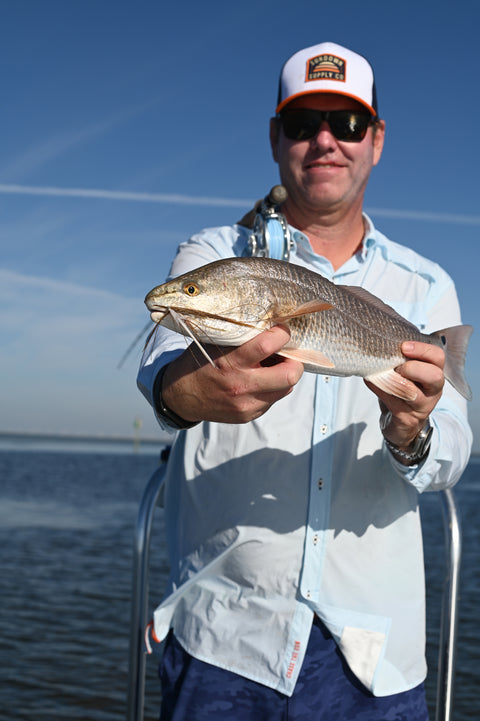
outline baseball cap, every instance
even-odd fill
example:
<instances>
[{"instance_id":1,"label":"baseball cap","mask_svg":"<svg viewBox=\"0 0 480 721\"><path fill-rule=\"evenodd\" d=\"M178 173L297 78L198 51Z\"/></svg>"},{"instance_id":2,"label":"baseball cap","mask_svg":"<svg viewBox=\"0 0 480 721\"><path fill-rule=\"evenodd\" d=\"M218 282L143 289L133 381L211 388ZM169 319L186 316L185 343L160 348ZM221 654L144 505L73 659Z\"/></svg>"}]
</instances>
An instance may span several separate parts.
<instances>
[{"instance_id":1,"label":"baseball cap","mask_svg":"<svg viewBox=\"0 0 480 721\"><path fill-rule=\"evenodd\" d=\"M367 60L362 56L337 44L330 42L325 42L298 51L286 61L281 71L276 111L277 113L295 98L304 95L319 93L333 93L347 96L354 99L364 105L374 116L378 115L375 83L373 69Z\"/></svg>"}]
</instances>

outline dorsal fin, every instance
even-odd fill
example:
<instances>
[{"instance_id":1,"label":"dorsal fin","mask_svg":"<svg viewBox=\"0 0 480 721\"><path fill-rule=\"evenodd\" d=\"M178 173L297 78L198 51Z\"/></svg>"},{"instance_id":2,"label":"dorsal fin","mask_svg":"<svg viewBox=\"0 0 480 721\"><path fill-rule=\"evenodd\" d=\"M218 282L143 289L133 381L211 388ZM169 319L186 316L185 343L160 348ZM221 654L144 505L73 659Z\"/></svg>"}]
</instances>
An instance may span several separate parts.
<instances>
[{"instance_id":1,"label":"dorsal fin","mask_svg":"<svg viewBox=\"0 0 480 721\"><path fill-rule=\"evenodd\" d=\"M418 332L418 328L408 321L390 306L385 303L379 298L364 288L357 286L340 285L343 290L350 292L351 294L375 307L379 310L387 314L391 317L402 322L413 326Z\"/></svg>"}]
</instances>

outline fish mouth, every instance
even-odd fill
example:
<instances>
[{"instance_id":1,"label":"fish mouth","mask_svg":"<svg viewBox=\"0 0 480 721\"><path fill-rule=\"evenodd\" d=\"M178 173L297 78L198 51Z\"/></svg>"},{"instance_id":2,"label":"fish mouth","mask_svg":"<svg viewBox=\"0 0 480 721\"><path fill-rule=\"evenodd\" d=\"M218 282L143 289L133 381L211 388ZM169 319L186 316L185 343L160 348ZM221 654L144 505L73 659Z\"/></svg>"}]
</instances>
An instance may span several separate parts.
<instances>
[{"instance_id":1,"label":"fish mouth","mask_svg":"<svg viewBox=\"0 0 480 721\"><path fill-rule=\"evenodd\" d=\"M159 323L164 319L167 314L167 311L153 311L150 313L150 317L153 322L158 324Z\"/></svg>"},{"instance_id":2,"label":"fish mouth","mask_svg":"<svg viewBox=\"0 0 480 721\"><path fill-rule=\"evenodd\" d=\"M156 323L160 323L165 317L169 312L168 308L164 306L158 305L154 302L148 299L148 295L145 302L150 313L150 317L152 321Z\"/></svg>"},{"instance_id":3,"label":"fish mouth","mask_svg":"<svg viewBox=\"0 0 480 721\"><path fill-rule=\"evenodd\" d=\"M145 303L150 313L150 317L153 322L157 324L161 323L166 317L172 316L175 323L179 318L187 323L192 322L194 323L200 319L209 320L207 319L224 320L235 326L250 328L256 327L256 324L247 320L243 320L232 317L227 313L224 315L199 309L195 309L178 306L166 306L159 304L147 297Z\"/></svg>"}]
</instances>

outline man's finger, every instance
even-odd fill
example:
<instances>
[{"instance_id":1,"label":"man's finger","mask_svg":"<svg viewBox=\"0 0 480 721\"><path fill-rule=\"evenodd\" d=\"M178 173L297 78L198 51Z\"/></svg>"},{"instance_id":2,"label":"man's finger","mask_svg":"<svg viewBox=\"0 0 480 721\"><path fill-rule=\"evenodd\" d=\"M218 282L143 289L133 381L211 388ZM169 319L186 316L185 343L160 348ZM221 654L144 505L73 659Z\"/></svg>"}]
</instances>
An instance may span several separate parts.
<instances>
[{"instance_id":1,"label":"man's finger","mask_svg":"<svg viewBox=\"0 0 480 721\"><path fill-rule=\"evenodd\" d=\"M445 362L445 354L443 349L438 346L432 344L419 342L408 341L403 343L401 349L403 354L407 357L435 365L443 369Z\"/></svg>"},{"instance_id":2,"label":"man's finger","mask_svg":"<svg viewBox=\"0 0 480 721\"><path fill-rule=\"evenodd\" d=\"M279 351L290 340L290 331L284 326L276 326L261 333L235 350L235 355L237 359L241 359L242 363L249 367L256 367L265 360Z\"/></svg>"},{"instance_id":3,"label":"man's finger","mask_svg":"<svg viewBox=\"0 0 480 721\"><path fill-rule=\"evenodd\" d=\"M422 388L423 392L429 395L436 395L442 392L445 381L442 366L438 366L432 363L428 363L414 360L410 360L403 364L398 370L403 377L411 381Z\"/></svg>"}]
</instances>

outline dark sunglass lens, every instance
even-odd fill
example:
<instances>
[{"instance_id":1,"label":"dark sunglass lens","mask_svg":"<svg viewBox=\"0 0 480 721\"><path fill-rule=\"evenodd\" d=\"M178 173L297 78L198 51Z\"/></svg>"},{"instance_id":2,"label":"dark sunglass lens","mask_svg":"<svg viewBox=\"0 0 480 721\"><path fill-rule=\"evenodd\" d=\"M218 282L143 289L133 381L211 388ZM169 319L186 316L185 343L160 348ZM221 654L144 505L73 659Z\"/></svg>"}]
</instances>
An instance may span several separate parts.
<instances>
[{"instance_id":1,"label":"dark sunglass lens","mask_svg":"<svg viewBox=\"0 0 480 721\"><path fill-rule=\"evenodd\" d=\"M331 114L328 121L332 132L338 140L346 142L359 142L364 139L371 119L370 115L365 113L360 113L345 111L331 112Z\"/></svg>"},{"instance_id":2,"label":"dark sunglass lens","mask_svg":"<svg viewBox=\"0 0 480 721\"><path fill-rule=\"evenodd\" d=\"M284 133L287 138L298 141L312 138L318 131L321 121L317 114L307 110L308 111L291 111L282 115L281 118Z\"/></svg>"}]
</instances>

